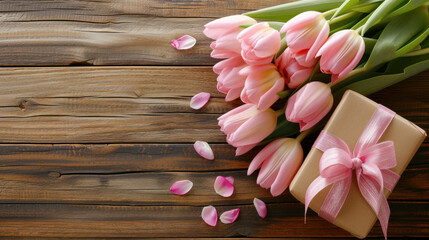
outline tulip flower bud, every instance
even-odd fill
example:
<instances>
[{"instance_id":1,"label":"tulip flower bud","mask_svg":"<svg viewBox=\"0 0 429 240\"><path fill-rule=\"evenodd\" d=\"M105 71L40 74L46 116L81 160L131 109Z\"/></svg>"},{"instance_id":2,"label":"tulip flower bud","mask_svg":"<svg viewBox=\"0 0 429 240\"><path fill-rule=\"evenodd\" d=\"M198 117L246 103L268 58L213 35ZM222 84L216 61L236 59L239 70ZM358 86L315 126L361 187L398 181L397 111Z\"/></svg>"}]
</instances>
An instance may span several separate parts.
<instances>
[{"instance_id":1,"label":"tulip flower bud","mask_svg":"<svg viewBox=\"0 0 429 240\"><path fill-rule=\"evenodd\" d=\"M241 100L245 103L257 104L258 110L266 110L280 98L276 93L283 91L285 83L284 84L284 79L277 70L276 66L270 63L271 64L259 65L251 65L244 68L240 71L240 75L246 76L246 79L244 87L241 93Z\"/></svg>"},{"instance_id":2,"label":"tulip flower bud","mask_svg":"<svg viewBox=\"0 0 429 240\"><path fill-rule=\"evenodd\" d=\"M242 15L234 15L215 20L205 25L205 28L203 32L206 36L215 40L210 46L212 49L211 57L216 58L229 58L233 57L240 56L241 52L241 44L237 39L237 35L241 32L242 28L239 27L240 25L257 23L255 19Z\"/></svg>"},{"instance_id":3,"label":"tulip flower bud","mask_svg":"<svg viewBox=\"0 0 429 240\"><path fill-rule=\"evenodd\" d=\"M280 74L284 77L289 88L292 89L296 88L301 85L304 81L308 79L313 71L313 69L317 63L316 58L309 62L304 61L307 54L307 50L303 50L297 53L292 52L288 47L276 60L276 65Z\"/></svg>"},{"instance_id":4,"label":"tulip flower bud","mask_svg":"<svg viewBox=\"0 0 429 240\"><path fill-rule=\"evenodd\" d=\"M326 84L321 82L310 82L293 95L290 98L287 104L286 112L285 112L287 120L291 122L295 122L300 124L300 130L302 131L306 130L310 128L319 122L330 110L333 104L333 98L330 87Z\"/></svg>"},{"instance_id":5,"label":"tulip flower bud","mask_svg":"<svg viewBox=\"0 0 429 240\"><path fill-rule=\"evenodd\" d=\"M356 31L352 30L342 30L333 34L320 49L317 54L317 56L321 56L320 63L320 70L324 73L332 74L332 82L334 83L340 79L344 77L351 71L355 68L361 59L364 53L365 48L365 44L363 39Z\"/></svg>"},{"instance_id":6,"label":"tulip flower bud","mask_svg":"<svg viewBox=\"0 0 429 240\"><path fill-rule=\"evenodd\" d=\"M250 104L245 104L230 111L218 118L218 123L222 130L227 136L227 142L237 148L236 155L240 155L245 153L257 145L261 141L274 131L277 123L277 117L274 111L270 109L263 111L257 109L256 105Z\"/></svg>"},{"instance_id":7,"label":"tulip flower bud","mask_svg":"<svg viewBox=\"0 0 429 240\"><path fill-rule=\"evenodd\" d=\"M308 50L308 53L306 57L307 62L311 61L315 58L316 54L320 48L329 36L329 24L325 19L322 13L314 11L308 11L300 14L289 20L282 28L280 32L282 33L286 32L286 40L288 47L294 52L298 52L302 50Z\"/></svg>"},{"instance_id":8,"label":"tulip flower bud","mask_svg":"<svg viewBox=\"0 0 429 240\"><path fill-rule=\"evenodd\" d=\"M246 67L247 65L240 56L235 57L231 58L221 61L214 65L213 70L216 73L220 75L217 78L217 89L221 92L227 94L225 98L226 101L230 101L235 99L239 97L244 87L246 76L240 75L239 71Z\"/></svg>"},{"instance_id":9,"label":"tulip flower bud","mask_svg":"<svg viewBox=\"0 0 429 240\"><path fill-rule=\"evenodd\" d=\"M257 184L264 188L271 188L270 191L273 196L277 196L284 192L289 185L300 166L303 160L303 151L301 145L296 139L286 138L278 139L272 142L259 152L252 161L248 169L247 175L249 175L259 168L261 168L257 180Z\"/></svg>"},{"instance_id":10,"label":"tulip flower bud","mask_svg":"<svg viewBox=\"0 0 429 240\"><path fill-rule=\"evenodd\" d=\"M268 23L264 22L254 25L243 30L237 37L238 40L241 44L241 54L246 63L256 65L267 64L271 62L275 54L279 51L281 44L281 40L280 33L276 30L270 27Z\"/></svg>"}]
</instances>

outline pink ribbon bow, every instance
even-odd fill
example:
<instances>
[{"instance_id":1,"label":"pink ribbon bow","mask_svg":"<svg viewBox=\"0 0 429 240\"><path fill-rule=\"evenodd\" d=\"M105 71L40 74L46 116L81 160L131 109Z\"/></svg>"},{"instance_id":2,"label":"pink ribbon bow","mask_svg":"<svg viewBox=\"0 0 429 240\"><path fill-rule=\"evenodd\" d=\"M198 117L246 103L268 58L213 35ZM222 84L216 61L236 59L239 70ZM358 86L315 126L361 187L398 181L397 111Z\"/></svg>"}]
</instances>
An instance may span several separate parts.
<instances>
[{"instance_id":1,"label":"pink ribbon bow","mask_svg":"<svg viewBox=\"0 0 429 240\"><path fill-rule=\"evenodd\" d=\"M352 182L353 168L356 172L357 184L362 195L376 214L380 222L385 239L387 239L387 230L390 211L383 189L386 188L391 192L401 176L388 169L395 167L397 163L395 153L394 145L392 141L388 141L377 143L380 138L394 117L395 113L386 107L379 105L356 144L352 154L346 143L341 139L324 131L323 130L312 146L324 152L320 160L319 165L320 175L311 183L306 192L305 199L305 215L312 199L322 190L329 185L333 184L331 189L327 195L318 213L321 217L333 223L344 203L348 194Z\"/></svg>"}]
</instances>

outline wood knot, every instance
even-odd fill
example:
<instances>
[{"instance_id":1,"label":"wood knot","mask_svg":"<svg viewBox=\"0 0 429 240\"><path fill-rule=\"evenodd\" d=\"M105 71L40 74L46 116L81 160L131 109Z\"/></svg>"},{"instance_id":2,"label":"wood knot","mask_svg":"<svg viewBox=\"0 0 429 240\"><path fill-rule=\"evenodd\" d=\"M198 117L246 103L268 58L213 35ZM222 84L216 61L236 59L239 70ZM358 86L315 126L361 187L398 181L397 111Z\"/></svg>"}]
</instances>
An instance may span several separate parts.
<instances>
[{"instance_id":1,"label":"wood knot","mask_svg":"<svg viewBox=\"0 0 429 240\"><path fill-rule=\"evenodd\" d=\"M61 173L59 172L54 171L50 171L49 173L48 171L48 177L51 178L55 179L61 177Z\"/></svg>"},{"instance_id":2,"label":"wood knot","mask_svg":"<svg viewBox=\"0 0 429 240\"><path fill-rule=\"evenodd\" d=\"M19 105L18 107L23 111L25 111L27 107L28 103L28 101L26 100L22 100Z\"/></svg>"}]
</instances>

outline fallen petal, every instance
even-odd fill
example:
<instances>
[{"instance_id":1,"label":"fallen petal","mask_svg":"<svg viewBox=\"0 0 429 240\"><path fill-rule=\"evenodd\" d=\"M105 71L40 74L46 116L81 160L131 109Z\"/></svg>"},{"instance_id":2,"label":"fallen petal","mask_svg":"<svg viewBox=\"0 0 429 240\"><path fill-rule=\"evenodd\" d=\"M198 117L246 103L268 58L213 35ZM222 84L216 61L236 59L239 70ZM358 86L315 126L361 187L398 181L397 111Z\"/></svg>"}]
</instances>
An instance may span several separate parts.
<instances>
[{"instance_id":1,"label":"fallen petal","mask_svg":"<svg viewBox=\"0 0 429 240\"><path fill-rule=\"evenodd\" d=\"M217 222L217 212L215 208L216 207L211 206L207 206L203 208L201 215L202 219L209 225L212 226L216 226Z\"/></svg>"},{"instance_id":2,"label":"fallen petal","mask_svg":"<svg viewBox=\"0 0 429 240\"><path fill-rule=\"evenodd\" d=\"M256 199L255 197L253 202L256 209L258 213L258 214L261 218L265 218L267 214L267 210L266 205L263 201L257 198Z\"/></svg>"},{"instance_id":3,"label":"fallen petal","mask_svg":"<svg viewBox=\"0 0 429 240\"><path fill-rule=\"evenodd\" d=\"M216 193L224 197L229 197L233 194L234 190L234 187L232 183L226 178L222 176L218 176L215 181L214 186Z\"/></svg>"},{"instance_id":4,"label":"fallen petal","mask_svg":"<svg viewBox=\"0 0 429 240\"><path fill-rule=\"evenodd\" d=\"M234 182L234 178L231 176L227 177L224 178L229 181L233 186Z\"/></svg>"},{"instance_id":5,"label":"fallen petal","mask_svg":"<svg viewBox=\"0 0 429 240\"><path fill-rule=\"evenodd\" d=\"M234 222L237 218L239 215L240 210L238 207L237 209L233 209L228 211L223 212L220 217L220 221L225 224L229 224Z\"/></svg>"},{"instance_id":6,"label":"fallen petal","mask_svg":"<svg viewBox=\"0 0 429 240\"><path fill-rule=\"evenodd\" d=\"M190 102L190 107L194 109L201 109L210 99L210 93L205 92L201 92L192 97L191 101Z\"/></svg>"},{"instance_id":7,"label":"fallen petal","mask_svg":"<svg viewBox=\"0 0 429 240\"><path fill-rule=\"evenodd\" d=\"M171 40L171 45L175 48L179 50L184 50L192 48L196 43L196 39L193 37L189 35L185 35L175 40Z\"/></svg>"},{"instance_id":8,"label":"fallen petal","mask_svg":"<svg viewBox=\"0 0 429 240\"><path fill-rule=\"evenodd\" d=\"M209 160L213 160L214 158L214 154L211 148L207 142L203 141L196 141L193 146L194 146L195 151L201 156L204 158Z\"/></svg>"},{"instance_id":9,"label":"fallen petal","mask_svg":"<svg viewBox=\"0 0 429 240\"><path fill-rule=\"evenodd\" d=\"M174 194L179 195L183 195L189 192L193 186L193 183L189 180L182 180L174 183L173 184L170 189L170 191Z\"/></svg>"}]
</instances>

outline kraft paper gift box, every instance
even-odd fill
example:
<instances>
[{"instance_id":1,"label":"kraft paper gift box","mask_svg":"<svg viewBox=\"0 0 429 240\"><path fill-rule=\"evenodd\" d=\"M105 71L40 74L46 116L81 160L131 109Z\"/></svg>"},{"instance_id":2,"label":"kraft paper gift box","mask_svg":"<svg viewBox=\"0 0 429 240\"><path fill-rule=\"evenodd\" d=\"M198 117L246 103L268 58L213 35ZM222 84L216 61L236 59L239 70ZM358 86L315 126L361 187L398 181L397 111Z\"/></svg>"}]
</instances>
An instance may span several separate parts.
<instances>
[{"instance_id":1,"label":"kraft paper gift box","mask_svg":"<svg viewBox=\"0 0 429 240\"><path fill-rule=\"evenodd\" d=\"M352 152L355 145L373 114L377 110L378 104L367 98L355 92L349 90L344 95L340 103L324 128L325 131L342 139L348 146ZM333 223L337 226L349 232L353 235L359 238L365 238L368 234L377 220L377 216L361 194L358 187L355 174L353 172L351 187L345 202ZM378 142L390 140L394 142L395 152L397 160L397 166L391 169L391 170L400 175L402 174L426 136L425 131L409 121L396 114L388 127ZM292 195L304 204L306 191L311 182L319 176L319 161L323 152L313 147L300 168L289 187ZM313 211L318 212L323 202L331 187L332 186L328 186L316 195L311 202L309 206ZM384 193L387 199L390 194L389 190L384 189Z\"/></svg>"}]
</instances>

